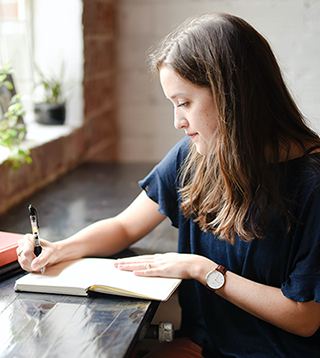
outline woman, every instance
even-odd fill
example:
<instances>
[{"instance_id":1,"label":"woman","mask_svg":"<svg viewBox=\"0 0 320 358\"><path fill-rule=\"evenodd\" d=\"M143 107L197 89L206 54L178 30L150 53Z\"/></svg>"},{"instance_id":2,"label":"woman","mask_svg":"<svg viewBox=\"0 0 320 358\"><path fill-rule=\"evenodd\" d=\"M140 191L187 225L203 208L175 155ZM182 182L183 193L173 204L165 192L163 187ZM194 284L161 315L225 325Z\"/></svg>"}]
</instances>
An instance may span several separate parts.
<instances>
[{"instance_id":1,"label":"woman","mask_svg":"<svg viewBox=\"0 0 320 358\"><path fill-rule=\"evenodd\" d=\"M136 275L178 277L184 279L179 291L180 302L182 309L181 339L177 338L173 344L161 346L160 351L151 353L151 357L318 357L320 333L320 222L319 218L320 186L320 139L304 122L283 81L278 65L266 40L242 19L226 14L203 15L188 21L164 39L150 55L151 68L159 74L164 93L174 106L176 128L184 130L187 137L178 143L140 184L144 190L127 209L116 217L93 224L68 239L53 244L42 240L43 252L38 258L34 257L32 236L28 235L19 244L21 267L30 271L63 260L89 256L108 256L128 247L152 230L167 216L179 230L179 253L135 257L116 261L116 266L122 270L133 270Z\"/></svg>"}]
</instances>

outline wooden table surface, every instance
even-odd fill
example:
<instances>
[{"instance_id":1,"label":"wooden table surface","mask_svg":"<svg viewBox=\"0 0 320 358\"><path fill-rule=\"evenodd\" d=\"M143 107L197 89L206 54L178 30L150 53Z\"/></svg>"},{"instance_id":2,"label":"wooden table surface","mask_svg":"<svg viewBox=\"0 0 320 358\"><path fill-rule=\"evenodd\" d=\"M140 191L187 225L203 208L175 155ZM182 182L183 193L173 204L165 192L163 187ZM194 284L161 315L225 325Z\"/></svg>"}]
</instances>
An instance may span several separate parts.
<instances>
[{"instance_id":1,"label":"wooden table surface","mask_svg":"<svg viewBox=\"0 0 320 358\"><path fill-rule=\"evenodd\" d=\"M0 357L90 357L110 357L114 358L129 357L136 344L144 335L158 306L158 302L113 296L95 294L87 298L71 296L15 292L13 288L15 280L20 276L16 275L0 283ZM28 206L31 202L39 211L40 236L53 242L69 236L91 223L98 220L116 215L128 205L140 192L137 182L149 172L153 165L119 164L91 164L82 165L18 205L0 218L0 230L19 233L31 232L28 214ZM124 255L176 251L177 247L177 231L171 227L170 222L166 221L146 237L131 247Z\"/></svg>"}]
</instances>

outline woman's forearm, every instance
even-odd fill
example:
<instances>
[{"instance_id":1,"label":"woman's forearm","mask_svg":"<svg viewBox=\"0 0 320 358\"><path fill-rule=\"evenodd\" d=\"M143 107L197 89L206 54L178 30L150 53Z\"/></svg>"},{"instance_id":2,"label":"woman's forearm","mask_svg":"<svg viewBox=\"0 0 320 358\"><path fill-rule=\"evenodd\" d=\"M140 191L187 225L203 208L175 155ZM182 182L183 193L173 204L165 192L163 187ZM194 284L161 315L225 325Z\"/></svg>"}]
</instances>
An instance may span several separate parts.
<instances>
[{"instance_id":1,"label":"woman's forearm","mask_svg":"<svg viewBox=\"0 0 320 358\"><path fill-rule=\"evenodd\" d=\"M19 245L18 249L21 253L18 258L20 264L23 269L27 271L37 271L44 267L61 261L75 259L82 257L89 256L106 257L118 253L146 235L158 225L166 217L158 212L158 205L149 198L143 191L127 209L114 218L105 219L90 225L72 236L66 239L53 243L45 240L41 240L42 252L37 258L34 254L34 240L33 236L29 234L25 235L24 239L19 241Z\"/></svg>"},{"instance_id":2,"label":"woman's forearm","mask_svg":"<svg viewBox=\"0 0 320 358\"><path fill-rule=\"evenodd\" d=\"M67 239L56 242L54 244L56 248L55 258L55 262L89 256L99 257L104 257L112 255L126 248L130 245L126 231L122 225L120 220L114 218L102 220L88 226Z\"/></svg>"},{"instance_id":3,"label":"woman's forearm","mask_svg":"<svg viewBox=\"0 0 320 358\"><path fill-rule=\"evenodd\" d=\"M252 315L291 333L307 337L314 334L320 325L320 303L312 301L308 302L296 302L284 296L280 288L264 285L247 279L231 272L227 271L225 275L225 283L223 287L215 291L215 293ZM217 267L218 264L203 256L192 254L188 254L166 253L168 254L148 255L118 260L116 267L125 270L134 271L137 275L149 276L172 277L187 279L194 279L206 286L206 274Z\"/></svg>"},{"instance_id":4,"label":"woman's forearm","mask_svg":"<svg viewBox=\"0 0 320 358\"><path fill-rule=\"evenodd\" d=\"M88 256L106 257L117 253L127 248L132 244L143 237L157 226L166 217L158 212L158 205L149 198L143 191L127 209L122 212L117 216L109 219L102 220L90 225L69 238L55 243L55 254L54 262Z\"/></svg>"},{"instance_id":5,"label":"woman's forearm","mask_svg":"<svg viewBox=\"0 0 320 358\"><path fill-rule=\"evenodd\" d=\"M228 271L225 273L225 285L220 289L215 291L216 293L235 305L258 318L268 322L291 333L303 336L309 336L315 333L320 324L320 304L313 301L307 302L296 302L284 296L280 288L273 287L261 284L247 279ZM208 270L208 259L204 258L203 262L196 274L196 279L205 285L205 277Z\"/></svg>"}]
</instances>

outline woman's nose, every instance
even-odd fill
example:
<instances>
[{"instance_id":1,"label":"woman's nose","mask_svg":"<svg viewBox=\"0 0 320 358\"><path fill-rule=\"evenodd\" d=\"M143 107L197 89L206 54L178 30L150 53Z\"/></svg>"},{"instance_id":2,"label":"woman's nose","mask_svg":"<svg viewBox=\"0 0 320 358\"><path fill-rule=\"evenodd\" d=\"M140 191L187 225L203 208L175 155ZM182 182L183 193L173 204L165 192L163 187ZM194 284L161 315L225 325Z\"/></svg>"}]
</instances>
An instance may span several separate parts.
<instances>
[{"instance_id":1,"label":"woman's nose","mask_svg":"<svg viewBox=\"0 0 320 358\"><path fill-rule=\"evenodd\" d=\"M181 114L179 108L176 108L174 114L174 125L176 129L183 129L187 127L188 126L188 122L186 118Z\"/></svg>"}]
</instances>

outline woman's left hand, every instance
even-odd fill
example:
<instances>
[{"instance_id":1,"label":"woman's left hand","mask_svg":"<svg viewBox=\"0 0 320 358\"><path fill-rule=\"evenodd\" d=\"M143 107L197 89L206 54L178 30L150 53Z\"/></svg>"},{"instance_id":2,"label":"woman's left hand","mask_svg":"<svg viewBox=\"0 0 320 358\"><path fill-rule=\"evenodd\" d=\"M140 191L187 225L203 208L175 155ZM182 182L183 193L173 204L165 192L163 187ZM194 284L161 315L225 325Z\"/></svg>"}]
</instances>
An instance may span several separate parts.
<instances>
[{"instance_id":1,"label":"woman's left hand","mask_svg":"<svg viewBox=\"0 0 320 358\"><path fill-rule=\"evenodd\" d=\"M166 253L162 254L146 255L120 259L115 262L115 267L121 270L129 271L133 271L135 275L144 276L148 276L165 277L187 279L198 279L203 276L207 272L215 268L217 265L213 262L205 257L193 254Z\"/></svg>"}]
</instances>

